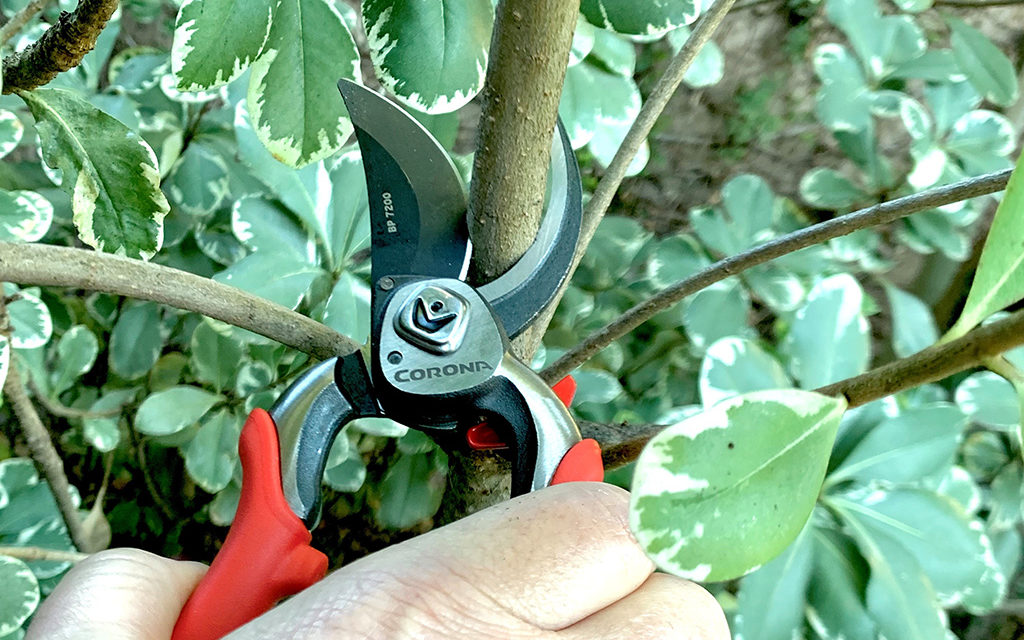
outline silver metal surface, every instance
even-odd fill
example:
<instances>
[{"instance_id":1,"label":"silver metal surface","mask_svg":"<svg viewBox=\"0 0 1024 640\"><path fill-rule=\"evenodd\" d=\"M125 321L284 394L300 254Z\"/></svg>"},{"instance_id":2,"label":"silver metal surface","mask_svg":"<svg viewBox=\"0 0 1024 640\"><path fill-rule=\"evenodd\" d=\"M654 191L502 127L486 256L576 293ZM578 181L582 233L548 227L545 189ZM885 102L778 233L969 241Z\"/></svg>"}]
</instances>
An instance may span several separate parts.
<instances>
[{"instance_id":1,"label":"silver metal surface","mask_svg":"<svg viewBox=\"0 0 1024 640\"><path fill-rule=\"evenodd\" d=\"M460 347L465 336L469 311L469 303L460 295L448 289L433 285L425 284L410 294L395 318L395 329L402 337L423 349L438 354L452 353Z\"/></svg>"},{"instance_id":2,"label":"silver metal surface","mask_svg":"<svg viewBox=\"0 0 1024 640\"><path fill-rule=\"evenodd\" d=\"M494 280L477 288L482 296L489 301L494 301L511 293L531 276L554 249L562 219L568 212L566 207L568 180L566 165L566 150L562 138L557 131L552 143L550 179L551 191L547 207L535 240L519 260L506 272Z\"/></svg>"},{"instance_id":3,"label":"silver metal surface","mask_svg":"<svg viewBox=\"0 0 1024 640\"><path fill-rule=\"evenodd\" d=\"M312 484L313 490L299 487L299 478L308 475L308 466L318 460L325 459L333 438L324 443L323 433L335 431L342 421L347 421L353 412L352 406L341 394L334 380L335 357L311 367L294 383L269 412L277 427L281 458L282 486L285 498L295 514L306 521L316 508L320 487L320 478L306 478L308 484ZM310 442L315 443L310 451Z\"/></svg>"},{"instance_id":4,"label":"silver metal surface","mask_svg":"<svg viewBox=\"0 0 1024 640\"><path fill-rule=\"evenodd\" d=\"M489 380L504 356L504 345L501 332L485 302L473 288L459 280L447 278L411 283L396 290L385 311L380 338L379 353L383 355L379 364L387 381L398 390L412 394L430 396L466 390ZM464 322L466 330L460 345L450 352L440 353L429 351L407 340L395 329L397 316L425 287L438 287L462 298L466 303ZM396 365L386 355L402 354Z\"/></svg>"},{"instance_id":5,"label":"silver metal surface","mask_svg":"<svg viewBox=\"0 0 1024 640\"><path fill-rule=\"evenodd\" d=\"M513 383L524 399L531 413L537 438L537 454L531 490L537 490L549 486L555 471L568 450L582 439L578 427L568 410L542 379L527 366L510 354L506 354L495 371L495 375L506 378Z\"/></svg>"}]
</instances>

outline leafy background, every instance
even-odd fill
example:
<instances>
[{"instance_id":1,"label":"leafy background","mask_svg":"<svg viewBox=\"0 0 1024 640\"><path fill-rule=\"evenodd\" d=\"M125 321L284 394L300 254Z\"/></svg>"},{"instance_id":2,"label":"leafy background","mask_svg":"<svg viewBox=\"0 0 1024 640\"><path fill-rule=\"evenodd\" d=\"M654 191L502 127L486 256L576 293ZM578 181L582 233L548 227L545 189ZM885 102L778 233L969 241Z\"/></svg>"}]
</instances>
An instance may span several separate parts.
<instances>
[{"instance_id":1,"label":"leafy background","mask_svg":"<svg viewBox=\"0 0 1024 640\"><path fill-rule=\"evenodd\" d=\"M593 421L674 424L637 463L609 476L626 487L635 482L633 526L652 553L707 541L688 565L666 551L662 565L712 583L738 638L937 638L1019 633L1004 602L1021 598L1022 470L1017 391L989 370L970 372L850 411L808 400L806 391L929 347L952 325L969 287L967 268L997 199L988 196L934 210L790 255L702 291L660 314L577 371L576 415ZM342 75L386 88L436 135L467 174L476 106L490 36L492 4L481 0L347 4L325 0L249 1L241 12L229 2L133 0L122 8L81 66L25 97L0 97L0 240L92 247L146 258L233 285L303 313L362 343L368 338L368 221L362 169L334 83ZM533 364L540 368L629 307L717 260L811 223L873 203L1009 166L1019 133L1017 68L988 13L935 7L930 2L823 1L759 4L735 11L715 44L703 49L670 110L635 160L612 215L603 221ZM0 341L0 372L12 357L28 380L94 522L109 523L111 542L207 561L234 515L240 483L236 438L251 408L268 406L309 361L305 355L244 331L176 309L99 294L4 284L14 334ZM590 190L613 155L653 83L708 3L583 0L560 109ZM337 565L428 528L443 498L448 459L426 436L386 420L363 420L348 426L334 444L325 474L325 516L314 536ZM738 522L691 521L661 504L667 486L688 490L678 474L658 478L682 438L753 469L785 452L753 446L759 434L700 430L712 412L772 412L800 445L750 483L772 505L799 503L803 518L785 511L789 532L728 568L702 568L699 558L729 550ZM73 549L46 484L28 461L8 406L1 407L0 544ZM0 637L15 637L70 563L1 558ZM14 51L29 45L71 2L59 2L7 45ZM822 480L799 502L793 474L814 463ZM1021 296L991 308L975 305L964 331ZM251 27L221 31L224 21L240 15ZM750 494L742 494L732 513L751 514ZM1024 368L1024 353L1013 352L1009 363ZM7 17L25 3L8 2Z\"/></svg>"}]
</instances>

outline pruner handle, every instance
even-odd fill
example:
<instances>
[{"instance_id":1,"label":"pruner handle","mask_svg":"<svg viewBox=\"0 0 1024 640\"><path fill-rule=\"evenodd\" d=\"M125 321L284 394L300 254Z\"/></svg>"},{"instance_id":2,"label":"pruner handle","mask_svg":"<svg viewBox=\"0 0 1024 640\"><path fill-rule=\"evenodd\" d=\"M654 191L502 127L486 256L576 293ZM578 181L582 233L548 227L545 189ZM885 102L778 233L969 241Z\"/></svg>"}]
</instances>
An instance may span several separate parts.
<instances>
[{"instance_id":1,"label":"pruner handle","mask_svg":"<svg viewBox=\"0 0 1024 640\"><path fill-rule=\"evenodd\" d=\"M282 598L295 594L323 578L326 573L328 561L324 554L310 547L311 535L306 526L290 508L283 495L278 434L273 420L267 412L257 408L252 411L241 433L239 449L243 472L243 480L238 510L225 542L208 571L186 603L173 632L172 640L216 640L268 610Z\"/></svg>"}]
</instances>

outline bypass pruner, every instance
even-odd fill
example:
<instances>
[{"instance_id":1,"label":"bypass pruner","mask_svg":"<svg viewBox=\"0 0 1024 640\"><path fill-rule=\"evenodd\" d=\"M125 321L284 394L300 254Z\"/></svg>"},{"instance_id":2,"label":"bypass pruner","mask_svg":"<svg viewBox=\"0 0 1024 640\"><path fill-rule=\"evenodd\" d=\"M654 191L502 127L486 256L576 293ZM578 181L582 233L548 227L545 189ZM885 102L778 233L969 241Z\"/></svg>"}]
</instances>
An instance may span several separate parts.
<instances>
[{"instance_id":1,"label":"bypass pruner","mask_svg":"<svg viewBox=\"0 0 1024 640\"><path fill-rule=\"evenodd\" d=\"M269 411L253 409L243 429L239 445L244 479L237 514L223 546L179 617L172 640L214 640L324 577L328 558L308 545L320 510L320 487L329 450L341 427L357 418L383 416L443 439L449 445L462 441L473 449L507 448L512 465L512 497L567 480L602 480L603 471L598 443L583 438L562 400L530 368L511 354L509 344L549 303L567 275L580 232L582 209L579 169L560 122L553 141L548 205L535 242L512 268L491 283L475 288L465 282L471 250L466 223L467 202L459 174L446 153L425 128L388 99L351 81L338 83L361 149L369 196L371 223L371 359L369 371L360 352L329 359L310 368L286 390Z\"/></svg>"}]
</instances>

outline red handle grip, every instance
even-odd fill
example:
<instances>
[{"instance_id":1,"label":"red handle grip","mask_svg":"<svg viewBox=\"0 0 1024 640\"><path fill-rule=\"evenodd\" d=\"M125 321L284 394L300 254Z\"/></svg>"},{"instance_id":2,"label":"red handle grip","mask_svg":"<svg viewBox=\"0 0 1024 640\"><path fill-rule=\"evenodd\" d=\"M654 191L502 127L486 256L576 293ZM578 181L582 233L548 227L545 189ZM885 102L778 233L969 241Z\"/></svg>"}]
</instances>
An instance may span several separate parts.
<instances>
[{"instance_id":1,"label":"red handle grip","mask_svg":"<svg viewBox=\"0 0 1024 640\"><path fill-rule=\"evenodd\" d=\"M243 483L237 514L223 546L215 558L210 569L189 598L175 626L172 640L216 640L268 610L282 598L297 593L321 579L326 573L327 557L309 546L311 534L287 504L282 491L279 441L273 420L265 410L254 409L241 432L239 450L243 472Z\"/></svg>"}]
</instances>

